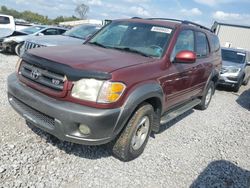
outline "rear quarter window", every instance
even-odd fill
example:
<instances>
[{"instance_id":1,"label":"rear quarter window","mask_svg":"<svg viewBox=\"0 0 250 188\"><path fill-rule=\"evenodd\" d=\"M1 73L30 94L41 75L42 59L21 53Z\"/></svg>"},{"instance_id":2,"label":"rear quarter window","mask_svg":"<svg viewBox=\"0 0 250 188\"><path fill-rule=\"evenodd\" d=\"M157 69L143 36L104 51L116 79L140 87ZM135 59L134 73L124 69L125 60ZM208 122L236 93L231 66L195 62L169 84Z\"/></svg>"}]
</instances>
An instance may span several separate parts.
<instances>
[{"instance_id":1,"label":"rear quarter window","mask_svg":"<svg viewBox=\"0 0 250 188\"><path fill-rule=\"evenodd\" d=\"M196 49L197 57L207 57L209 53L209 47L207 38L205 33L200 32L196 32Z\"/></svg>"},{"instance_id":2,"label":"rear quarter window","mask_svg":"<svg viewBox=\"0 0 250 188\"><path fill-rule=\"evenodd\" d=\"M9 18L4 16L0 16L0 24L10 24L10 19Z\"/></svg>"},{"instance_id":3,"label":"rear quarter window","mask_svg":"<svg viewBox=\"0 0 250 188\"><path fill-rule=\"evenodd\" d=\"M212 52L216 52L219 51L220 47L220 43L218 37L216 35L212 35L211 38L211 50Z\"/></svg>"}]
</instances>

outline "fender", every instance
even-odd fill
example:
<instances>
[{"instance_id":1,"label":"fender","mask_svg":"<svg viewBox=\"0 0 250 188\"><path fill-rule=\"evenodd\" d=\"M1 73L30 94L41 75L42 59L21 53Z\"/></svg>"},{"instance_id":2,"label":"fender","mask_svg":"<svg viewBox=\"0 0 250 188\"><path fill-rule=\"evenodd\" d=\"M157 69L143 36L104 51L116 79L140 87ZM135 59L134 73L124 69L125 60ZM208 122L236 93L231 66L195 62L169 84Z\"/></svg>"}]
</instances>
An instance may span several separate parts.
<instances>
[{"instance_id":1,"label":"fender","mask_svg":"<svg viewBox=\"0 0 250 188\"><path fill-rule=\"evenodd\" d=\"M219 78L219 72L215 70L217 69L213 69L213 70L210 74L205 86L203 90L202 95L203 97L205 95L206 89L210 81L212 80L214 81L215 85L215 87L216 87L218 79L215 78ZM217 80L213 80L214 79L215 79Z\"/></svg>"},{"instance_id":2,"label":"fender","mask_svg":"<svg viewBox=\"0 0 250 188\"><path fill-rule=\"evenodd\" d=\"M162 109L164 102L164 94L161 86L157 83L149 83L138 86L135 90L132 91L122 107L121 110L119 117L116 123L116 125L113 131L115 136L120 133L120 132L126 124L129 119L138 106L142 103L148 99L152 98L156 98L160 100L161 102L161 104L159 108Z\"/></svg>"}]
</instances>

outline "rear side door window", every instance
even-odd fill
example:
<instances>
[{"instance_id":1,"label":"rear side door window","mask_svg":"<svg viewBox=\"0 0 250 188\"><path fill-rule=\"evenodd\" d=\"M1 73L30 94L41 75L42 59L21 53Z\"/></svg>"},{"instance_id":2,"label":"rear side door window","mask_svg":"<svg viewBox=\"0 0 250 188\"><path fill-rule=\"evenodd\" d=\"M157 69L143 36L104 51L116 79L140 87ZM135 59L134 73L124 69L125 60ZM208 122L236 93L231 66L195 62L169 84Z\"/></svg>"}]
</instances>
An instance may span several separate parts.
<instances>
[{"instance_id":1,"label":"rear side door window","mask_svg":"<svg viewBox=\"0 0 250 188\"><path fill-rule=\"evenodd\" d=\"M171 55L171 60L173 60L178 53L185 50L194 51L194 32L191 30L185 30L181 31L178 37L175 45Z\"/></svg>"},{"instance_id":2,"label":"rear side door window","mask_svg":"<svg viewBox=\"0 0 250 188\"><path fill-rule=\"evenodd\" d=\"M196 53L198 58L207 57L209 53L209 47L207 38L205 33L200 32L196 32Z\"/></svg>"},{"instance_id":3,"label":"rear side door window","mask_svg":"<svg viewBox=\"0 0 250 188\"><path fill-rule=\"evenodd\" d=\"M42 33L45 35L57 35L58 34L58 30L56 29L47 29Z\"/></svg>"}]
</instances>

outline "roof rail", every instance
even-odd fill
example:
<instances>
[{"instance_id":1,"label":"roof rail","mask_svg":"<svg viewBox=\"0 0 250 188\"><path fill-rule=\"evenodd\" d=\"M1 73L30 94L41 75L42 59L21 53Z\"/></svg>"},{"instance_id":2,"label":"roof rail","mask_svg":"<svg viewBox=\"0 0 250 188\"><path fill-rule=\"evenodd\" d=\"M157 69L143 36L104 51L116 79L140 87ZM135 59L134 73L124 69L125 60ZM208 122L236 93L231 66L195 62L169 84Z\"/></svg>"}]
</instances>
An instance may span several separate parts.
<instances>
[{"instance_id":1,"label":"roof rail","mask_svg":"<svg viewBox=\"0 0 250 188\"><path fill-rule=\"evenodd\" d=\"M158 20L171 21L178 22L183 24L192 25L196 26L202 29L208 30L208 31L212 32L212 30L206 27L201 25L194 22L189 21L185 20L174 19L170 18L145 18L148 20Z\"/></svg>"},{"instance_id":2,"label":"roof rail","mask_svg":"<svg viewBox=\"0 0 250 188\"><path fill-rule=\"evenodd\" d=\"M193 25L201 28L202 29L208 30L208 31L212 32L212 30L206 27L201 25L194 22L189 21L185 20L181 23L186 24Z\"/></svg>"},{"instance_id":3,"label":"roof rail","mask_svg":"<svg viewBox=\"0 0 250 188\"><path fill-rule=\"evenodd\" d=\"M141 19L143 18L137 17L133 17L130 19Z\"/></svg>"},{"instance_id":4,"label":"roof rail","mask_svg":"<svg viewBox=\"0 0 250 188\"><path fill-rule=\"evenodd\" d=\"M182 23L184 21L181 20L169 18L145 18L148 20L158 20L171 21L178 22Z\"/></svg>"}]
</instances>

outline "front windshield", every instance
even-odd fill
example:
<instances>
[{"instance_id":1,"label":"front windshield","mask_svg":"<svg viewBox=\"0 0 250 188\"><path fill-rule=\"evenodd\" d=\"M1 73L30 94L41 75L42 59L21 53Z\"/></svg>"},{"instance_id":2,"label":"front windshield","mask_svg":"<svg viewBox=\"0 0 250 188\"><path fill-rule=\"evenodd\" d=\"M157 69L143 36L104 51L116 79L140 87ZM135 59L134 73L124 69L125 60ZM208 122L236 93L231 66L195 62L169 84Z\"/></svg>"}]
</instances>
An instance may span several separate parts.
<instances>
[{"instance_id":1,"label":"front windshield","mask_svg":"<svg viewBox=\"0 0 250 188\"><path fill-rule=\"evenodd\" d=\"M222 50L222 58L224 61L228 61L236 63L243 64L245 61L246 54L245 53L229 50Z\"/></svg>"},{"instance_id":2,"label":"front windshield","mask_svg":"<svg viewBox=\"0 0 250 188\"><path fill-rule=\"evenodd\" d=\"M38 26L31 26L33 27L29 27L21 30L23 32L29 34L33 34L45 28L46 27Z\"/></svg>"},{"instance_id":3,"label":"front windshield","mask_svg":"<svg viewBox=\"0 0 250 188\"><path fill-rule=\"evenodd\" d=\"M77 26L67 31L62 35L64 35L77 38L84 39L85 39L90 36L96 32L101 28L100 26L82 25L81 26Z\"/></svg>"},{"instance_id":4,"label":"front windshield","mask_svg":"<svg viewBox=\"0 0 250 188\"><path fill-rule=\"evenodd\" d=\"M142 23L131 22L123 21L118 22L114 22L105 27L105 28L89 41L89 43L100 46L106 48L111 48L128 52L141 54L141 55L159 58L161 57L163 53L171 33L172 29L165 27L161 26Z\"/></svg>"}]
</instances>

